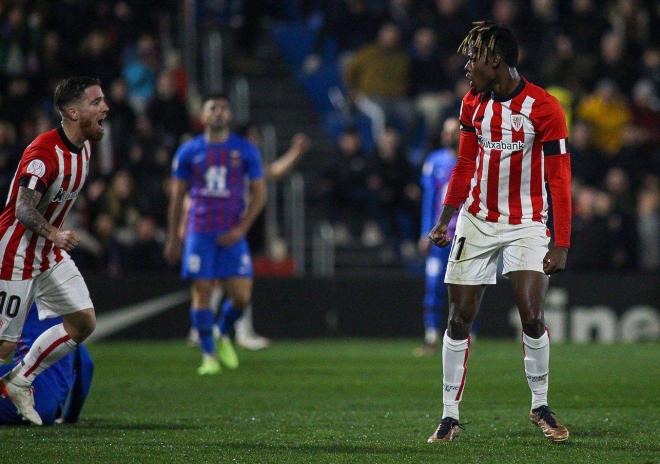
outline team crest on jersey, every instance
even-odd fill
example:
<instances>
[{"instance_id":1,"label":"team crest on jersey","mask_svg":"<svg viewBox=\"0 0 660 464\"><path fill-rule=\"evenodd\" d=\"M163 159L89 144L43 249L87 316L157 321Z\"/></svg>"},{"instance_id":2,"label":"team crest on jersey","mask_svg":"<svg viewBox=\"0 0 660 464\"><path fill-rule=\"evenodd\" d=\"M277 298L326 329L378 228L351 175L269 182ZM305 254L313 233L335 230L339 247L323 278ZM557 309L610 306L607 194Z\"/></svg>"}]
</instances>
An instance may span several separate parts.
<instances>
[{"instance_id":1,"label":"team crest on jersey","mask_svg":"<svg viewBox=\"0 0 660 464\"><path fill-rule=\"evenodd\" d=\"M516 131L520 130L523 124L523 116L521 115L512 115L511 118L511 125Z\"/></svg>"},{"instance_id":2,"label":"team crest on jersey","mask_svg":"<svg viewBox=\"0 0 660 464\"><path fill-rule=\"evenodd\" d=\"M236 167L240 166L241 162L241 156L239 151L237 150L233 150L230 152L231 164L232 167Z\"/></svg>"}]
</instances>

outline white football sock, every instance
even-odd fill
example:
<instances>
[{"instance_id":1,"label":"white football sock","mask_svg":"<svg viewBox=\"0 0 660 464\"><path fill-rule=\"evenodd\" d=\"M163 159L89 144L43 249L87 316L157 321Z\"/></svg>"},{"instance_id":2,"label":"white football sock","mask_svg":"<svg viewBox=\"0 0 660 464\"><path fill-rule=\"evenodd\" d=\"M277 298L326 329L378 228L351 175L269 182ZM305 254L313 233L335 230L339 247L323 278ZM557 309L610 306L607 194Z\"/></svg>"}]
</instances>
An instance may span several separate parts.
<instances>
[{"instance_id":1,"label":"white football sock","mask_svg":"<svg viewBox=\"0 0 660 464\"><path fill-rule=\"evenodd\" d=\"M252 305L250 304L243 309L243 316L237 321L235 326L236 336L240 338L254 337L256 334L253 325L252 309Z\"/></svg>"},{"instance_id":2,"label":"white football sock","mask_svg":"<svg viewBox=\"0 0 660 464\"><path fill-rule=\"evenodd\" d=\"M450 417L459 420L459 404L461 400L464 387L467 368L467 361L469 353L470 337L464 340L454 340L445 332L443 343L442 355L443 363L443 418Z\"/></svg>"},{"instance_id":3,"label":"white football sock","mask_svg":"<svg viewBox=\"0 0 660 464\"><path fill-rule=\"evenodd\" d=\"M425 331L425 343L428 344L434 344L438 342L439 336L438 330L434 328L427 328Z\"/></svg>"},{"instance_id":4,"label":"white football sock","mask_svg":"<svg viewBox=\"0 0 660 464\"><path fill-rule=\"evenodd\" d=\"M532 409L548 404L547 398L549 378L549 357L550 349L548 333L547 330L540 338L536 339L528 336L523 332L522 336L524 355L524 361L525 371L529 387L532 393Z\"/></svg>"},{"instance_id":5,"label":"white football sock","mask_svg":"<svg viewBox=\"0 0 660 464\"><path fill-rule=\"evenodd\" d=\"M27 386L31 385L35 377L77 347L77 343L73 341L64 328L63 324L59 324L42 333L35 341L29 351L20 364L15 367L9 377L14 384Z\"/></svg>"}]
</instances>

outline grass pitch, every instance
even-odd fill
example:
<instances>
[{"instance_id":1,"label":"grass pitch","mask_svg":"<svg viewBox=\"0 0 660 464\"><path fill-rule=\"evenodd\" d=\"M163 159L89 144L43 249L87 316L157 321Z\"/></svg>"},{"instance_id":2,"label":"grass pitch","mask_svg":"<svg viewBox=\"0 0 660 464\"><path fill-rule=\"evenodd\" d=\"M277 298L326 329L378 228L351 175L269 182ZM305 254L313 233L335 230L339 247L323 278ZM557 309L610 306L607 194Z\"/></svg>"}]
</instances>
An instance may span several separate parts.
<instances>
[{"instance_id":1,"label":"grass pitch","mask_svg":"<svg viewBox=\"0 0 660 464\"><path fill-rule=\"evenodd\" d=\"M241 352L241 368L215 377L197 377L198 353L181 342L125 343L101 343L90 347L97 366L92 392L83 412L83 421L74 426L0 428L0 449L8 462L91 463L185 463L210 462L255 463L528 463L660 463L660 374L658 345L554 345L551 353L550 402L572 433L568 443L551 445L527 419L530 397L524 376L521 349L518 343L477 339L473 343L461 415L466 427L456 443L427 445L425 441L438 424L441 412L441 357L418 359L412 357L413 341L360 341L278 342L271 349L257 353Z\"/></svg>"}]
</instances>

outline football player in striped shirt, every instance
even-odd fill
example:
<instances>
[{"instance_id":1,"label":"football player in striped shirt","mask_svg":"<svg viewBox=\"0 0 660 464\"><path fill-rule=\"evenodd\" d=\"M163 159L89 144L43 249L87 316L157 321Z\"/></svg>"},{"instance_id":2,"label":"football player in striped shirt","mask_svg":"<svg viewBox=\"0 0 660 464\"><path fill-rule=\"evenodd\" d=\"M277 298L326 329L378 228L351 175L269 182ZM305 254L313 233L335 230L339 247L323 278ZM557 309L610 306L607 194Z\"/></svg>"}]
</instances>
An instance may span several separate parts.
<instances>
[{"instance_id":1,"label":"football player in striped shirt","mask_svg":"<svg viewBox=\"0 0 660 464\"><path fill-rule=\"evenodd\" d=\"M239 362L230 337L234 331L235 323L250 304L252 296L252 264L248 246L245 236L265 204L266 190L261 160L257 148L245 139L230 131L232 112L228 96L219 94L207 97L204 102L201 117L205 129L204 133L181 145L174 156L168 218L168 235L165 247L165 256L171 264L182 258L182 277L192 281L191 293L192 303L190 313L191 325L197 329L202 355L202 363L198 369L199 375L213 375L222 372L217 357L227 368L236 369ZM228 297L223 304L220 328L221 337L217 349L213 334L215 316L211 306L211 295L215 280L220 280ZM185 193L190 193L191 204L189 211L185 239L182 243L179 229L182 219Z\"/></svg>"},{"instance_id":2,"label":"football player in striped shirt","mask_svg":"<svg viewBox=\"0 0 660 464\"><path fill-rule=\"evenodd\" d=\"M428 238L441 248L452 244L445 281L448 285L449 301L448 327L443 340L443 413L441 423L428 441L452 441L459 433L459 404L465 386L471 327L478 311L486 285L495 284L498 256L503 257L503 274L510 278L523 329L522 337L525 371L532 398L529 417L553 443L566 440L570 434L548 406L549 336L545 326L542 304L549 284L549 275L564 270L570 243L571 216L570 159L566 144L568 133L563 112L557 100L541 88L520 76L517 70L518 44L510 30L491 22L476 22L458 49L469 58L465 68L471 87L463 99L460 114L461 131L458 160L451 177L442 212ZM554 231L552 236L546 225L548 216L547 190L551 194ZM461 207L454 237L449 237L448 228L451 217Z\"/></svg>"},{"instance_id":3,"label":"football player in striped shirt","mask_svg":"<svg viewBox=\"0 0 660 464\"><path fill-rule=\"evenodd\" d=\"M36 300L40 319L61 316L63 321L44 331L34 342L20 364L0 380L0 389L14 404L21 415L34 424L41 425L43 421L35 409L31 386L36 376L73 350L93 332L96 323L94 308L83 278L68 253L79 243L79 236L73 231L60 229L75 200L81 191L88 174L91 151L90 141L99 142L104 135L103 122L109 111L98 79L87 77L71 77L60 82L55 89L54 102L62 118L61 126L41 134L25 149L12 182L6 205L0 216L0 359L4 359L17 345L29 307Z\"/></svg>"}]
</instances>

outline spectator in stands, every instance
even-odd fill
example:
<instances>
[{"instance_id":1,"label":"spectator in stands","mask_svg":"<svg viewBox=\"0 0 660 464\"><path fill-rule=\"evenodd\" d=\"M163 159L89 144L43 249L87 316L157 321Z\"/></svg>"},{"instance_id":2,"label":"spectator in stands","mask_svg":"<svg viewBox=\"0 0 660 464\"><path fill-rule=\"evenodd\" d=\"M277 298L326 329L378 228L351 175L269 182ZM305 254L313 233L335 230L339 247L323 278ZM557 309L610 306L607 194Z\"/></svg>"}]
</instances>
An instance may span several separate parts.
<instances>
[{"instance_id":1,"label":"spectator in stands","mask_svg":"<svg viewBox=\"0 0 660 464\"><path fill-rule=\"evenodd\" d=\"M634 194L630 189L629 177L624 170L618 167L614 167L608 171L603 184L607 198L607 207L603 207L604 214L608 216L608 227L614 239L609 251L612 256L611 266L618 268L630 268L636 263L637 253L636 247L637 237L635 211L636 207Z\"/></svg>"},{"instance_id":2,"label":"spectator in stands","mask_svg":"<svg viewBox=\"0 0 660 464\"><path fill-rule=\"evenodd\" d=\"M8 121L16 128L20 130L22 125L30 116L34 101L34 97L31 93L30 85L27 79L23 77L18 77L10 79L5 96L0 95L0 119ZM21 132L18 137L24 138Z\"/></svg>"},{"instance_id":3,"label":"spectator in stands","mask_svg":"<svg viewBox=\"0 0 660 464\"><path fill-rule=\"evenodd\" d=\"M642 135L647 153L655 149L660 141L660 101L653 84L650 80L644 79L640 79L635 85L632 90L632 95L633 99L632 103L633 123L642 131Z\"/></svg>"},{"instance_id":4,"label":"spectator in stands","mask_svg":"<svg viewBox=\"0 0 660 464\"><path fill-rule=\"evenodd\" d=\"M357 227L363 227L363 218L369 217L368 193L366 188L367 160L363 152L361 137L356 129L350 127L345 129L340 136L337 151L328 165L321 179L318 193L327 216L335 228L335 240L340 245L346 245L351 241ZM370 242L380 242L381 238L377 237Z\"/></svg>"},{"instance_id":5,"label":"spectator in stands","mask_svg":"<svg viewBox=\"0 0 660 464\"><path fill-rule=\"evenodd\" d=\"M123 228L133 226L137 221L139 214L135 204L135 195L133 178L129 172L125 170L118 170L110 182L109 187L100 198L99 212L108 215L116 227Z\"/></svg>"},{"instance_id":6,"label":"spectator in stands","mask_svg":"<svg viewBox=\"0 0 660 464\"><path fill-rule=\"evenodd\" d=\"M575 270L599 270L611 268L612 261L610 251L615 238L609 229L607 216L609 205L605 194L592 187L586 186L574 189L575 195L574 214L571 239L571 258L568 263L569 268Z\"/></svg>"},{"instance_id":7,"label":"spectator in stands","mask_svg":"<svg viewBox=\"0 0 660 464\"><path fill-rule=\"evenodd\" d=\"M641 189L640 189L637 201L637 227L639 243L638 252L639 265L641 269L648 271L656 271L660 270L660 177L652 175L646 178Z\"/></svg>"},{"instance_id":8,"label":"spectator in stands","mask_svg":"<svg viewBox=\"0 0 660 464\"><path fill-rule=\"evenodd\" d=\"M600 56L600 60L595 73L596 78L600 78L604 77L612 79L620 89L629 89L633 86L637 74L637 70L626 51L625 46L625 40L622 34L614 32L609 32L602 37L601 41Z\"/></svg>"},{"instance_id":9,"label":"spectator in stands","mask_svg":"<svg viewBox=\"0 0 660 464\"><path fill-rule=\"evenodd\" d=\"M304 68L307 73L313 73L318 69L326 49L331 46L331 40L336 47L338 60L341 70L350 59L352 54L358 49L372 41L375 37L381 24L382 18L370 10L367 0L342 0L334 2L327 2L323 16L324 23L315 41L313 53L306 58Z\"/></svg>"},{"instance_id":10,"label":"spectator in stands","mask_svg":"<svg viewBox=\"0 0 660 464\"><path fill-rule=\"evenodd\" d=\"M79 55L79 73L85 75L100 77L102 83L107 85L120 75L120 69L117 55L111 48L107 35L99 30L93 30L82 42Z\"/></svg>"},{"instance_id":11,"label":"spectator in stands","mask_svg":"<svg viewBox=\"0 0 660 464\"><path fill-rule=\"evenodd\" d=\"M371 119L373 135L376 141L384 131L388 116L398 118L398 122L406 129L411 128L413 116L413 109L407 97L410 86L410 56L400 45L401 35L399 29L395 24L388 22L383 25L379 31L376 42L365 46L358 50L347 65L344 77L351 98L359 109Z\"/></svg>"},{"instance_id":12,"label":"spectator in stands","mask_svg":"<svg viewBox=\"0 0 660 464\"><path fill-rule=\"evenodd\" d=\"M175 83L169 72L163 72L158 76L156 95L147 103L146 112L155 130L158 137L163 140L164 144L171 147L177 146L182 135L190 130L190 119L188 111L184 103L177 97L176 92Z\"/></svg>"},{"instance_id":13,"label":"spectator in stands","mask_svg":"<svg viewBox=\"0 0 660 464\"><path fill-rule=\"evenodd\" d=\"M599 152L595 149L591 143L591 131L589 125L578 119L573 125L569 140L572 165L572 173L574 177L589 185L594 186L599 185L604 177L608 167L606 161Z\"/></svg>"},{"instance_id":14,"label":"spectator in stands","mask_svg":"<svg viewBox=\"0 0 660 464\"><path fill-rule=\"evenodd\" d=\"M110 125L110 136L113 153L113 158L117 164L121 165L122 161L128 152L130 139L127 135L132 133L135 129L136 115L128 100L128 90L125 82L121 77L111 82L108 97L108 101L111 111L108 116L108 121Z\"/></svg>"},{"instance_id":15,"label":"spectator in stands","mask_svg":"<svg viewBox=\"0 0 660 464\"><path fill-rule=\"evenodd\" d=\"M149 216L139 218L135 225L132 242L127 247L126 256L124 262L124 269L128 271L149 271L160 270L166 267L162 251L163 246L162 239L158 239L158 230L156 222L154 218Z\"/></svg>"},{"instance_id":16,"label":"spectator in stands","mask_svg":"<svg viewBox=\"0 0 660 464\"><path fill-rule=\"evenodd\" d=\"M421 195L421 191L417 183L417 175L408 162L403 151L399 132L393 127L387 127L377 142L376 152L372 158L367 183L370 193L375 199L372 204L376 208L372 213L385 236L389 245L396 255L408 259L414 258L415 254L416 232L418 228L416 223Z\"/></svg>"},{"instance_id":17,"label":"spectator in stands","mask_svg":"<svg viewBox=\"0 0 660 464\"><path fill-rule=\"evenodd\" d=\"M387 0L384 10L384 15L388 20L397 25L402 35L402 39L408 44L411 40L418 22L415 16L415 5L413 0Z\"/></svg>"},{"instance_id":18,"label":"spectator in stands","mask_svg":"<svg viewBox=\"0 0 660 464\"><path fill-rule=\"evenodd\" d=\"M101 245L101 252L96 257L97 263L95 268L98 270L105 270L111 275L117 275L121 272L122 266L122 259L125 254L124 249L115 237L116 231L116 226L114 221L110 215L106 213L101 213L95 218L93 229L94 233L94 237L98 240Z\"/></svg>"},{"instance_id":19,"label":"spectator in stands","mask_svg":"<svg viewBox=\"0 0 660 464\"><path fill-rule=\"evenodd\" d=\"M69 67L67 55L62 48L62 42L59 34L55 31L48 31L44 36L41 46L40 53L41 73L46 81L42 85L42 91L48 94L48 81L57 82L67 74Z\"/></svg>"},{"instance_id":20,"label":"spectator in stands","mask_svg":"<svg viewBox=\"0 0 660 464\"><path fill-rule=\"evenodd\" d=\"M147 102L155 93L156 73L159 67L158 51L155 39L149 35L144 35L138 39L135 49L128 50L125 59L124 67L122 72L123 76L127 83L129 91L129 98L135 110L141 113L144 109Z\"/></svg>"},{"instance_id":21,"label":"spectator in stands","mask_svg":"<svg viewBox=\"0 0 660 464\"><path fill-rule=\"evenodd\" d=\"M423 115L426 128L428 133L434 133L439 127L439 120L441 112L450 103L451 93L448 89L448 83L444 71L445 65L438 52L437 37L432 28L424 27L419 29L414 33L411 67L411 93L415 102L415 109Z\"/></svg>"},{"instance_id":22,"label":"spectator in stands","mask_svg":"<svg viewBox=\"0 0 660 464\"><path fill-rule=\"evenodd\" d=\"M624 126L631 120L631 113L615 82L609 79L601 79L596 86L595 92L584 98L578 105L577 115L591 126L592 134L592 143L607 156L614 156L621 147Z\"/></svg>"}]
</instances>

